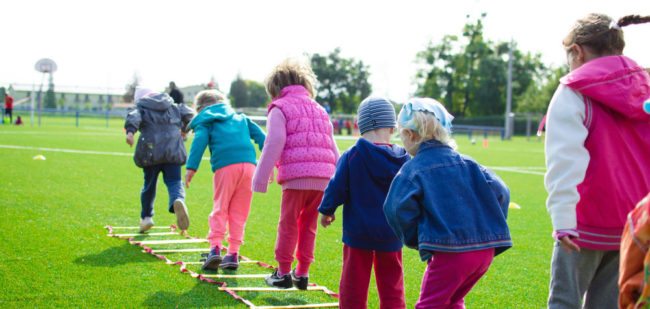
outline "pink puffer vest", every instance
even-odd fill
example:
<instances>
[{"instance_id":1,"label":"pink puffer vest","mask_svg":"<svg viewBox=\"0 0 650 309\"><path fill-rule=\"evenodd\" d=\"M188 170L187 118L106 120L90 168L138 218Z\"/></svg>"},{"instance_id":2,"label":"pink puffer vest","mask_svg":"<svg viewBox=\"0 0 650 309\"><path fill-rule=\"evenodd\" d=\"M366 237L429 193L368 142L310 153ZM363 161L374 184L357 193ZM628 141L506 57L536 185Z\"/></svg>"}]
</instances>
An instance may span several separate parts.
<instances>
[{"instance_id":1,"label":"pink puffer vest","mask_svg":"<svg viewBox=\"0 0 650 309\"><path fill-rule=\"evenodd\" d=\"M333 147L332 128L326 111L310 98L308 91L303 86L293 85L282 89L280 97L273 100L268 109L269 113L272 108L279 108L285 116L286 122L286 143L277 166L278 170L277 182L281 184L289 180L300 178L331 178L334 174L336 167L336 156L332 151Z\"/></svg>"}]
</instances>

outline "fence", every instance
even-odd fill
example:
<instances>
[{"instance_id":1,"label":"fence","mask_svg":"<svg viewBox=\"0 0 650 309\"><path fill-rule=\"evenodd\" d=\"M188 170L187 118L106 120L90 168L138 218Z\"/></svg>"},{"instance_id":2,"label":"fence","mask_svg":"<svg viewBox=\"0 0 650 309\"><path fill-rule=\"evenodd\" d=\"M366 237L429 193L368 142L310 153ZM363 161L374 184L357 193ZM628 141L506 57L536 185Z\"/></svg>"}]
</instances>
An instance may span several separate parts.
<instances>
[{"instance_id":1,"label":"fence","mask_svg":"<svg viewBox=\"0 0 650 309\"><path fill-rule=\"evenodd\" d=\"M109 127L111 121L117 121L122 125L126 114L126 110L112 111L92 111L66 110L47 108L38 109L24 108L14 108L12 113L14 123L19 115L24 125L36 125L40 126L44 121L48 125L73 125L78 128L80 125L101 126ZM8 117L3 117L3 123L8 120Z\"/></svg>"}]
</instances>

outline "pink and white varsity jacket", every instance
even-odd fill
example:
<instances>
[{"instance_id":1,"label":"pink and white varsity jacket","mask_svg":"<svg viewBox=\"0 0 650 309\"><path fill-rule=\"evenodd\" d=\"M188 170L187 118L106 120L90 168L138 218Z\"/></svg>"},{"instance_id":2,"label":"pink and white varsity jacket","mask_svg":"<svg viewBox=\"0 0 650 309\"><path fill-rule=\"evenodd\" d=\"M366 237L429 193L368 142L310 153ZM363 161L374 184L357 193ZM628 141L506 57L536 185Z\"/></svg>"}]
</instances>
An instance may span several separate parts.
<instances>
[{"instance_id":1,"label":"pink and white varsity jacket","mask_svg":"<svg viewBox=\"0 0 650 309\"><path fill-rule=\"evenodd\" d=\"M643 111L643 104L650 99L650 77L644 68L625 56L607 56L591 60L562 78L549 106L547 117L547 133L545 145L546 165L545 185L548 192L547 207L550 214L554 230L576 230L579 236L575 242L582 247L597 250L619 250L620 239L627 215L633 209L636 202L644 197L650 189L650 115Z\"/></svg>"}]
</instances>

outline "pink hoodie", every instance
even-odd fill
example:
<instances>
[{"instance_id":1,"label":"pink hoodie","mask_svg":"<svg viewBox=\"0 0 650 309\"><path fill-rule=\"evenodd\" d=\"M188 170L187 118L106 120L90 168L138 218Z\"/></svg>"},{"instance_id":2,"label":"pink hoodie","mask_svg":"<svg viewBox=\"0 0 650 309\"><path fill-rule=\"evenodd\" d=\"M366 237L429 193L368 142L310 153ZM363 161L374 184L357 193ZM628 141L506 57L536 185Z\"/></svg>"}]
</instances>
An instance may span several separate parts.
<instances>
[{"instance_id":1,"label":"pink hoodie","mask_svg":"<svg viewBox=\"0 0 650 309\"><path fill-rule=\"evenodd\" d=\"M577 230L581 237L576 242L582 247L598 250L618 250L622 231L627 215L638 201L650 190L650 115L644 112L643 105L650 96L650 77L644 68L640 67L632 60L624 56L608 56L591 60L561 79L560 82L583 95L585 107L585 118L584 125L589 133L583 145L589 153L589 162L583 182L577 187L580 198L576 206L577 218Z\"/></svg>"}]
</instances>

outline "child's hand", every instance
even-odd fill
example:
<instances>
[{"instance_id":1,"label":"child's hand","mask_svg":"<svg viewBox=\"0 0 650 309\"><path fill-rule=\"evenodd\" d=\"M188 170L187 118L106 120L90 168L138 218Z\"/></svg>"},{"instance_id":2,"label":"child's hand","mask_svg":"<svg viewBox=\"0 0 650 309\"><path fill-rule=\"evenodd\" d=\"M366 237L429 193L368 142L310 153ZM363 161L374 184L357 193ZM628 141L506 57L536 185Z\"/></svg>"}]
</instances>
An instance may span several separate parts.
<instances>
[{"instance_id":1,"label":"child's hand","mask_svg":"<svg viewBox=\"0 0 650 309\"><path fill-rule=\"evenodd\" d=\"M274 181L274 170L272 170L270 176L269 180L269 184L272 184Z\"/></svg>"},{"instance_id":2,"label":"child's hand","mask_svg":"<svg viewBox=\"0 0 650 309\"><path fill-rule=\"evenodd\" d=\"M334 214L330 216L326 215L321 215L321 221L320 219L321 224L324 228L332 224L336 219Z\"/></svg>"},{"instance_id":3,"label":"child's hand","mask_svg":"<svg viewBox=\"0 0 650 309\"><path fill-rule=\"evenodd\" d=\"M559 240L562 247L566 252L570 254L572 249L576 251L576 252L580 252L580 248L579 245L572 241L570 236L565 236Z\"/></svg>"},{"instance_id":4,"label":"child's hand","mask_svg":"<svg viewBox=\"0 0 650 309\"><path fill-rule=\"evenodd\" d=\"M188 188L189 188L189 184L194 176L194 174L197 172L194 170L188 169L186 170L185 179L185 187Z\"/></svg>"},{"instance_id":5,"label":"child's hand","mask_svg":"<svg viewBox=\"0 0 650 309\"><path fill-rule=\"evenodd\" d=\"M134 141L133 134L132 132L128 132L126 138L126 142L131 148L133 145Z\"/></svg>"}]
</instances>

